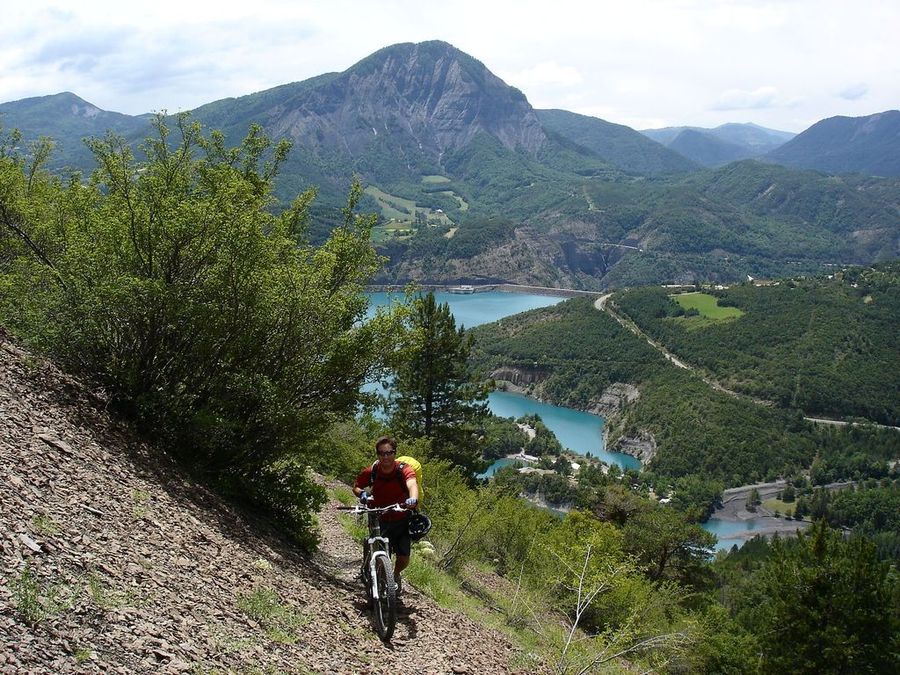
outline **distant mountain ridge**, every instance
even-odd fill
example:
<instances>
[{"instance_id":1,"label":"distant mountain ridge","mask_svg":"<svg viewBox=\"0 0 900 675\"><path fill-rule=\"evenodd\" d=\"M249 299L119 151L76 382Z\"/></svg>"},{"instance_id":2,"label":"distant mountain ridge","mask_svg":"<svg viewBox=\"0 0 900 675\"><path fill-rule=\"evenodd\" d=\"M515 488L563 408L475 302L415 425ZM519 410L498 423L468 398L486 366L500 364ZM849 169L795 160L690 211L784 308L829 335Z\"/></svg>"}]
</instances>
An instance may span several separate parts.
<instances>
[{"instance_id":1,"label":"distant mountain ridge","mask_svg":"<svg viewBox=\"0 0 900 675\"><path fill-rule=\"evenodd\" d=\"M819 271L824 264L864 263L898 256L900 184L872 179L825 180L818 174L740 159L748 152L755 155L791 135L747 124L723 125L715 130L676 128L641 133L603 120L560 110L535 110L520 91L505 84L482 63L443 41L388 46L344 70L201 106L191 114L208 128L221 129L231 144L238 143L255 121L274 139L289 138L294 147L281 169L274 192L283 204L311 185L319 188L308 237L319 242L339 222L351 176L357 175L366 187L361 209L380 215L372 239L390 262L379 280L387 283L500 281L593 288L663 281L725 280ZM149 117L107 113L69 93L0 104L0 125L24 130L26 142L44 134L58 140L52 168L92 169L92 159L82 139L111 130L135 144L150 133ZM862 150L875 156L880 147L869 143ZM696 156L696 163L662 143ZM711 171L699 165L727 166ZM664 143L646 137L655 133Z\"/></svg>"},{"instance_id":2,"label":"distant mountain ridge","mask_svg":"<svg viewBox=\"0 0 900 675\"><path fill-rule=\"evenodd\" d=\"M788 166L813 169L829 173L847 173L854 172L880 176L900 176L900 110L891 110L867 116L857 118L838 116L820 121L784 145L768 153L766 159Z\"/></svg>"},{"instance_id":3,"label":"distant mountain ridge","mask_svg":"<svg viewBox=\"0 0 900 675\"><path fill-rule=\"evenodd\" d=\"M685 126L643 130L639 132L654 140L704 166L715 167L734 161L762 156L794 137L792 133L766 128L750 123L727 123L714 128L706 128Z\"/></svg>"},{"instance_id":4,"label":"distant mountain ridge","mask_svg":"<svg viewBox=\"0 0 900 675\"><path fill-rule=\"evenodd\" d=\"M109 131L127 137L144 132L148 127L147 116L132 116L103 110L69 92L63 92L58 94L31 98L0 104L0 128L18 128L26 140L46 136L52 137L56 143L55 151L51 165L56 168L70 167L85 168L91 163L93 157L81 139L89 137L101 137Z\"/></svg>"},{"instance_id":5,"label":"distant mountain ridge","mask_svg":"<svg viewBox=\"0 0 900 675\"><path fill-rule=\"evenodd\" d=\"M596 118L561 110L536 110L538 118L547 130L558 133L575 143L612 162L625 171L645 175L689 171L697 168L695 163L674 152L660 148L658 143L648 141L644 136L627 126L615 124Z\"/></svg>"}]
</instances>

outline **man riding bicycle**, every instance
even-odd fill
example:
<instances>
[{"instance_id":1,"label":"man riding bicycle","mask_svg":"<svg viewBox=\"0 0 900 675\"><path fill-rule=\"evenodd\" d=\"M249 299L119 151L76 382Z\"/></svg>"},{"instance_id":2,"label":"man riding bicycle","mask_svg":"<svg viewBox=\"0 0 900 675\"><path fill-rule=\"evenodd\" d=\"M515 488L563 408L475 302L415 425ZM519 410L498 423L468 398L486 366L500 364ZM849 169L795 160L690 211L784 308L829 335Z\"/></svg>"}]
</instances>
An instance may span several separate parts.
<instances>
[{"instance_id":1,"label":"man riding bicycle","mask_svg":"<svg viewBox=\"0 0 900 675\"><path fill-rule=\"evenodd\" d=\"M352 491L359 498L360 502L369 506L382 507L400 503L410 510L417 507L419 494L415 471L409 465L401 465L395 461L397 444L394 438L385 436L378 439L375 444L378 460L374 465L366 467L358 476ZM380 517L382 535L388 538L392 551L396 556L394 568L394 578L399 594L401 587L401 572L409 565L411 550L411 538L408 524L410 512L385 511Z\"/></svg>"}]
</instances>

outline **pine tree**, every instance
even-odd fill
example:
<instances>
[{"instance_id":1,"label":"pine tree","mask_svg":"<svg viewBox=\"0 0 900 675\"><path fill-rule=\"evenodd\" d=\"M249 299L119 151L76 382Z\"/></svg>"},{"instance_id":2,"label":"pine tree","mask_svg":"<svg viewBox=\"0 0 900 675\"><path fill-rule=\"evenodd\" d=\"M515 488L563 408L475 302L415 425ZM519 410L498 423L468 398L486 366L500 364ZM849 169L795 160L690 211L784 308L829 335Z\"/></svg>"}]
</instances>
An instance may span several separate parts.
<instances>
[{"instance_id":1,"label":"pine tree","mask_svg":"<svg viewBox=\"0 0 900 675\"><path fill-rule=\"evenodd\" d=\"M744 625L761 637L763 673L880 673L897 672L900 667L900 653L897 649L900 615L893 600L898 592L896 579L891 575L889 565L879 561L872 540L859 536L845 541L840 534L819 521L806 535L801 533L796 542L774 542L772 556L754 576L746 595L740 602L738 615ZM790 639L771 639L789 627Z\"/></svg>"},{"instance_id":2,"label":"pine tree","mask_svg":"<svg viewBox=\"0 0 900 675\"><path fill-rule=\"evenodd\" d=\"M392 422L398 433L414 437L421 436L429 438L437 455L454 463L469 472L475 472L482 467L475 434L486 411L487 388L476 376L468 362L472 341L462 327L458 328L447 303L438 304L432 292L414 300L410 317L412 337L407 356L396 370L392 390Z\"/></svg>"}]
</instances>

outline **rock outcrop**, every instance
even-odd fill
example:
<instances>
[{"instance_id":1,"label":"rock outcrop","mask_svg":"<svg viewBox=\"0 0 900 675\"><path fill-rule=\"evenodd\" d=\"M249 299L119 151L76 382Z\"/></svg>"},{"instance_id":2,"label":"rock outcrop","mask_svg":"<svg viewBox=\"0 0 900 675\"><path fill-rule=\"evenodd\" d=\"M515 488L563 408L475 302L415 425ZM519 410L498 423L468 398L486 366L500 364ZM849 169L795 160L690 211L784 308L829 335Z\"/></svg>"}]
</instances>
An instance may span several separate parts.
<instances>
[{"instance_id":1,"label":"rock outcrop","mask_svg":"<svg viewBox=\"0 0 900 675\"><path fill-rule=\"evenodd\" d=\"M605 388L599 399L592 401L589 411L603 417L607 420L617 417L622 414L625 407L638 399L640 395L638 388L632 384L622 383L614 383Z\"/></svg>"},{"instance_id":2,"label":"rock outcrop","mask_svg":"<svg viewBox=\"0 0 900 675\"><path fill-rule=\"evenodd\" d=\"M512 391L521 392L532 389L536 386L538 386L547 378L547 372L539 368L529 368L505 366L496 369L489 374L498 384L505 385Z\"/></svg>"},{"instance_id":3,"label":"rock outcrop","mask_svg":"<svg viewBox=\"0 0 900 675\"><path fill-rule=\"evenodd\" d=\"M643 465L648 464L655 456L657 452L657 446L656 439L650 431L646 430L640 430L637 435L629 436L622 436L617 439L607 448L612 451L619 452L635 457L640 460Z\"/></svg>"}]
</instances>

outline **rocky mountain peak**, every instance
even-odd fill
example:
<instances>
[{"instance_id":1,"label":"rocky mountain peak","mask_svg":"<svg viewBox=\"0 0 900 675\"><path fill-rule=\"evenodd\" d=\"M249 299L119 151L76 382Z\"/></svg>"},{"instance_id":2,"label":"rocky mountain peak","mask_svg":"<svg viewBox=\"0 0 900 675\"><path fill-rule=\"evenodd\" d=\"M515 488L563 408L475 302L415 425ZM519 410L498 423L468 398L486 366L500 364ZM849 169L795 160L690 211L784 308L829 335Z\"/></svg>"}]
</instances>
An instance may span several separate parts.
<instances>
[{"instance_id":1,"label":"rocky mountain peak","mask_svg":"<svg viewBox=\"0 0 900 675\"><path fill-rule=\"evenodd\" d=\"M508 149L523 149L529 152L535 152L545 140L544 132L530 104L520 91L507 85L477 60L445 42L432 41L415 44L407 43L384 48L346 71L347 81L362 109L381 122L389 124L393 117L407 120L414 135L424 141L430 141L440 152L464 146L476 133L485 132L495 137Z\"/></svg>"},{"instance_id":2,"label":"rocky mountain peak","mask_svg":"<svg viewBox=\"0 0 900 675\"><path fill-rule=\"evenodd\" d=\"M486 133L496 138L508 149L535 153L546 140L544 131L527 99L520 91L507 85L480 62L444 41L398 44L379 50L342 73L314 87L301 90L271 111L271 124L277 132L287 133L300 143L326 146L335 142L357 155L389 135L392 143L404 145L404 154L420 152L437 159L446 151L464 147L476 134Z\"/></svg>"}]
</instances>

